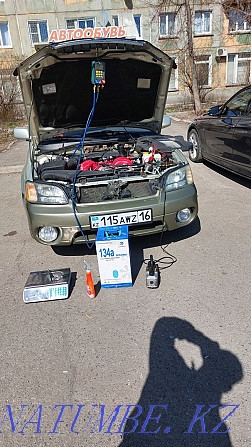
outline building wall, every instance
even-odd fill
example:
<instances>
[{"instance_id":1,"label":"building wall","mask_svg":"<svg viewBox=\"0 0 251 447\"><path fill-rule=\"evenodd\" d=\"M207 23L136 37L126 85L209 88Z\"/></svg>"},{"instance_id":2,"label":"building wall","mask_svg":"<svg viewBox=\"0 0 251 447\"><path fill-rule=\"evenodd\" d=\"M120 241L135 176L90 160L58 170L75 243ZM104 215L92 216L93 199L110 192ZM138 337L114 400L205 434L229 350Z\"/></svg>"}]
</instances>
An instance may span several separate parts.
<instances>
[{"instance_id":1,"label":"building wall","mask_svg":"<svg viewBox=\"0 0 251 447\"><path fill-rule=\"evenodd\" d=\"M140 16L140 37L151 42L175 58L178 64L178 70L173 75L172 85L168 97L168 103L173 104L184 104L192 99L186 84L185 78L182 74L184 65L187 42L186 31L186 17L184 7L181 7L176 17L176 31L173 35L164 37L160 35L160 20L165 14L177 12L177 7L173 6L174 2L165 2L165 7L157 7L161 2L156 0L16 0L0 1L0 27L2 23L4 33L4 24L8 22L11 41L10 45L0 45L0 58L2 62L13 59L20 60L35 51L35 46L31 42L28 21L39 22L47 21L49 35L52 29L66 28L66 19L94 19L93 26L104 26L107 19L112 26L114 17L118 17L119 25L127 26L127 34L138 37L134 15ZM207 13L210 12L211 24L210 32L202 33L196 36L195 30L193 38L195 55L198 59L198 69L203 73L208 70L208 86L202 89L202 93L206 94L205 98L210 101L222 102L244 84L237 79L243 77L242 67L251 63L236 56L239 53L245 53L247 57L251 47L251 25L249 30L234 33L230 33L228 27L229 21L218 0L208 1L195 0L190 3L193 13L204 15L204 26L207 21ZM226 54L221 57L216 56L218 48L226 48ZM236 70L231 79L230 70ZM38 32L43 34L44 30L39 28ZM201 61L201 56L209 59ZM238 76L234 81L234 74ZM180 0L180 4L184 3Z\"/></svg>"},{"instance_id":2,"label":"building wall","mask_svg":"<svg viewBox=\"0 0 251 447\"><path fill-rule=\"evenodd\" d=\"M249 26L249 30L233 33L229 31L229 20L222 6L218 0L210 1L211 2L195 0L189 3L193 13L193 26L195 18L195 12L211 12L211 27L210 31L196 36L194 25L193 27L193 36L194 52L196 56L203 55L209 56L210 60L210 80L208 88L202 88L202 94L206 94L205 99L210 102L223 102L239 89L241 86L251 82L251 74L250 67L251 61L248 62L249 78L244 83L238 70L235 84L228 82L227 75L230 56L239 53L244 52L246 57L250 57L251 45L251 23ZM161 37L158 21L160 16L165 14L177 12L177 7L173 6L178 2L164 2L166 6L158 11L152 24L153 30L152 35L153 43L165 51L177 58L178 68L178 75L177 90L169 91L168 100L169 104L181 104L187 102L190 96L182 78L180 63L186 52L187 45L186 26L186 17L184 5L182 5L177 15L176 28L176 34L172 36ZM220 47L226 50L226 55L219 57L217 52ZM180 4L184 3L180 0Z\"/></svg>"}]
</instances>

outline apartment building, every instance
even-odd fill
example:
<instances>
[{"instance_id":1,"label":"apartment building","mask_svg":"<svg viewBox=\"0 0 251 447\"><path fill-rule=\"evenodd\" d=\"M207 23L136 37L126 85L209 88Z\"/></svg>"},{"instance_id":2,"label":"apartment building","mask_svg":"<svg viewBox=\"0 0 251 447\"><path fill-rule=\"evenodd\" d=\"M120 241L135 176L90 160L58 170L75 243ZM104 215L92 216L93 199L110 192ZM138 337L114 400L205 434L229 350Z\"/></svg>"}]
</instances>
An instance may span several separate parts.
<instances>
[{"instance_id":1,"label":"apartment building","mask_svg":"<svg viewBox=\"0 0 251 447\"><path fill-rule=\"evenodd\" d=\"M179 0L168 1L150 0L0 0L0 61L2 69L26 57L36 50L36 46L45 44L49 41L52 30L87 30L103 27L123 27L126 37L133 37L148 40L172 56L176 60L177 69L173 71L169 91L168 100L169 104L182 104L192 101L189 89L189 66L187 58L188 39L187 35L188 19L185 1ZM192 21L192 37L194 48L194 56L196 64L202 99L220 102L227 98L242 86L251 83L251 1L235 2L231 0L221 1L215 0L211 1L195 0L189 3ZM3 90L6 79L2 75L1 80ZM86 36L90 36L91 32L87 32ZM71 36L75 37L72 31Z\"/></svg>"}]
</instances>

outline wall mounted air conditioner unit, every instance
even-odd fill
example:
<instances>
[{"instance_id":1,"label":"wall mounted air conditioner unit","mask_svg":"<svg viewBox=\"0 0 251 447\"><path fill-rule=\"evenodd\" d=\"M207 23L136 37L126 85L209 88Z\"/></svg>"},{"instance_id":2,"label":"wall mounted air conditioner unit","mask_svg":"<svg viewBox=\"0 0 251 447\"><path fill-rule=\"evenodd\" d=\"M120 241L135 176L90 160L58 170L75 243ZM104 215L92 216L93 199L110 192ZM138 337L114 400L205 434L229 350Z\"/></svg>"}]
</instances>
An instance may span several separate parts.
<instances>
[{"instance_id":1,"label":"wall mounted air conditioner unit","mask_svg":"<svg viewBox=\"0 0 251 447\"><path fill-rule=\"evenodd\" d=\"M227 55L227 49L225 48L217 48L216 55L218 57L226 57Z\"/></svg>"}]
</instances>

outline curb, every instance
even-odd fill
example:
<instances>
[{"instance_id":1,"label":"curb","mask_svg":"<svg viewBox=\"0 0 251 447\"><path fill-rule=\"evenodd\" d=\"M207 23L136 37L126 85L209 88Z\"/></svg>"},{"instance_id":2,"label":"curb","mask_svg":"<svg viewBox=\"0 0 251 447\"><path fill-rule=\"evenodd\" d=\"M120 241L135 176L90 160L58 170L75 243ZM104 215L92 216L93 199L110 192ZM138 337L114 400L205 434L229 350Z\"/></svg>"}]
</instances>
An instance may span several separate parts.
<instances>
[{"instance_id":1,"label":"curb","mask_svg":"<svg viewBox=\"0 0 251 447\"><path fill-rule=\"evenodd\" d=\"M187 120L178 118L170 115L171 120L178 121L176 122L181 122L189 124L193 123L192 122L191 120Z\"/></svg>"},{"instance_id":2,"label":"curb","mask_svg":"<svg viewBox=\"0 0 251 447\"><path fill-rule=\"evenodd\" d=\"M23 169L23 165L16 165L18 166L13 166L1 167L0 170L0 175L15 173L21 173L22 169Z\"/></svg>"},{"instance_id":3,"label":"curb","mask_svg":"<svg viewBox=\"0 0 251 447\"><path fill-rule=\"evenodd\" d=\"M14 141L10 142L6 149L4 150L9 150L12 146L12 145L18 141L18 140L15 139Z\"/></svg>"}]
</instances>

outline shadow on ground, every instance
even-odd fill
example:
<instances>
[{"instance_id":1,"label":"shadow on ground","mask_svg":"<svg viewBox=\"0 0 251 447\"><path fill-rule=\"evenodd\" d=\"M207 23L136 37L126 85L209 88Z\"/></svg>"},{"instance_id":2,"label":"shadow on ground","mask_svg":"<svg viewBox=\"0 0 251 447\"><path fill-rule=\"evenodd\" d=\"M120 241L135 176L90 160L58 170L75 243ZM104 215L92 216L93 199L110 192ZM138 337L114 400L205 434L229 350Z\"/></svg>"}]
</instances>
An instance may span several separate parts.
<instances>
[{"instance_id":1,"label":"shadow on ground","mask_svg":"<svg viewBox=\"0 0 251 447\"><path fill-rule=\"evenodd\" d=\"M202 333L198 331L187 321L172 317L163 317L157 321L152 333L150 349L149 373L137 405L132 405L131 412L123 430L123 439L119 447L220 447L231 447L231 442L226 424L221 422L219 411L222 393L230 391L233 385L242 379L242 367L236 356L230 352L221 349L218 343L208 338ZM193 363L189 367L175 346L175 340L184 340L199 347L203 361L200 369L195 369ZM226 415L232 411L237 403L229 401ZM197 410L197 417L207 413L203 419L193 419ZM152 409L152 414L149 414L150 405L160 405ZM228 424L232 423L230 417ZM210 404L212 408L208 412Z\"/></svg>"},{"instance_id":2,"label":"shadow on ground","mask_svg":"<svg viewBox=\"0 0 251 447\"><path fill-rule=\"evenodd\" d=\"M189 225L181 228L170 232L167 231L163 233L162 238L160 233L158 234L140 237L130 237L130 247L132 250L132 246L137 246L142 249L160 246L161 242L164 245L169 244L192 237L200 232L201 228L200 221L198 217ZM80 244L65 246L51 246L52 250L59 256L83 256L87 254L90 255L96 255L95 244L90 251L84 243Z\"/></svg>"},{"instance_id":3,"label":"shadow on ground","mask_svg":"<svg viewBox=\"0 0 251 447\"><path fill-rule=\"evenodd\" d=\"M248 179L240 176L236 174L226 170L220 167L215 165L208 161L204 160L203 162L205 166L223 176L234 182L246 187L247 188L251 189L251 179Z\"/></svg>"},{"instance_id":4,"label":"shadow on ground","mask_svg":"<svg viewBox=\"0 0 251 447\"><path fill-rule=\"evenodd\" d=\"M134 283L144 262L144 249L154 248L160 246L164 247L166 251L163 251L163 256L168 256L169 254L171 244L192 237L200 232L201 227L199 218L198 217L189 225L170 232L165 232L162 234L158 234L141 237L130 237L130 250L132 262L132 271L133 283ZM84 255L96 256L96 251L95 246L89 251L85 244L80 245L60 246L51 246L52 250L59 256L86 256Z\"/></svg>"}]
</instances>

